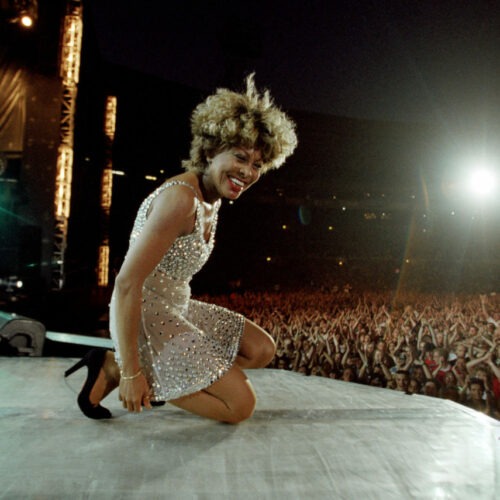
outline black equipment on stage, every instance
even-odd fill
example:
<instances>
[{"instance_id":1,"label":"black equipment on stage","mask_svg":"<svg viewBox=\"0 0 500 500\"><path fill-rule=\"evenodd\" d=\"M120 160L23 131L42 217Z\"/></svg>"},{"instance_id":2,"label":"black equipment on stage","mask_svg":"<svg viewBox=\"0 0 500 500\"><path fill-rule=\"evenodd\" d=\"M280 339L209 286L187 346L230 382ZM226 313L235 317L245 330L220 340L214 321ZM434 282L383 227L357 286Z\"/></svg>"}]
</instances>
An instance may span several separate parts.
<instances>
[{"instance_id":1,"label":"black equipment on stage","mask_svg":"<svg viewBox=\"0 0 500 500\"><path fill-rule=\"evenodd\" d=\"M12 313L7 313L0 311L0 355L23 356L41 356L45 339L45 328L43 324L35 320Z\"/></svg>"}]
</instances>

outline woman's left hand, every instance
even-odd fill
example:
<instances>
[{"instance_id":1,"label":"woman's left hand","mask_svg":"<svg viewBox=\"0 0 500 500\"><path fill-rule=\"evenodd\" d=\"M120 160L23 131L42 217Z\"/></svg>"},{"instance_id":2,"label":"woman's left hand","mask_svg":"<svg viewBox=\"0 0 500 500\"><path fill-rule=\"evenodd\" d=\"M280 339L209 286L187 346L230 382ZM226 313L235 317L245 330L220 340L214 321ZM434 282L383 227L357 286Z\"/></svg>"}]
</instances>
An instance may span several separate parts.
<instances>
[{"instance_id":1,"label":"woman's left hand","mask_svg":"<svg viewBox=\"0 0 500 500\"><path fill-rule=\"evenodd\" d=\"M150 390L145 377L142 373L136 378L128 380L121 379L119 387L119 398L122 403L124 408L131 412L141 412L144 405L148 410L152 408L150 401Z\"/></svg>"}]
</instances>

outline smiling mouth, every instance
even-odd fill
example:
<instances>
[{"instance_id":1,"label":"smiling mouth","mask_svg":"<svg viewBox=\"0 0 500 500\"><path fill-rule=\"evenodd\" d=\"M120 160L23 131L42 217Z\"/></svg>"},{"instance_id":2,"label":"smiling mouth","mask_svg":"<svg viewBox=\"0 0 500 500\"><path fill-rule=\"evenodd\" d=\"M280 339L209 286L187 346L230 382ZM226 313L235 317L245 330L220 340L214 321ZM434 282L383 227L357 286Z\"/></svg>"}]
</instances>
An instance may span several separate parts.
<instances>
[{"instance_id":1,"label":"smiling mouth","mask_svg":"<svg viewBox=\"0 0 500 500\"><path fill-rule=\"evenodd\" d=\"M241 180L231 176L228 176L229 179L233 184L242 189L247 185L242 181Z\"/></svg>"}]
</instances>

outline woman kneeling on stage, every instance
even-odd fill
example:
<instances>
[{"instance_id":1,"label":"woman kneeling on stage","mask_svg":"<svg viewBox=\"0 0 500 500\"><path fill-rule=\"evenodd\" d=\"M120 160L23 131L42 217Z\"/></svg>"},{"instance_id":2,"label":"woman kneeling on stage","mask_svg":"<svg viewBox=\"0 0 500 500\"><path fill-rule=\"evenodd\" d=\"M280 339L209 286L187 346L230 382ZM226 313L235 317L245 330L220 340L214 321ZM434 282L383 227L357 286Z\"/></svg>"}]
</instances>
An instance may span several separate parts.
<instances>
[{"instance_id":1,"label":"woman kneeling on stage","mask_svg":"<svg viewBox=\"0 0 500 500\"><path fill-rule=\"evenodd\" d=\"M257 325L239 314L216 305L191 299L190 280L204 265L213 249L218 212L222 199L235 200L259 180L266 171L281 166L297 145L295 125L272 101L267 91L261 94L256 90L252 74L246 81L246 92L240 93L221 88L195 108L191 118L192 140L189 160L183 162L185 172L168 180L147 197L140 206L131 234L129 249L116 279L110 306L110 330L116 352L94 349L65 373L66 377L82 366L88 366L87 379L78 397L79 407L87 417L96 419L111 418L111 412L99 404L114 388L119 387L119 399L128 411L137 412L165 401L198 415L228 423L237 423L251 417L256 401L254 390L242 369L266 367L274 356L275 346L271 337Z\"/></svg>"}]
</instances>

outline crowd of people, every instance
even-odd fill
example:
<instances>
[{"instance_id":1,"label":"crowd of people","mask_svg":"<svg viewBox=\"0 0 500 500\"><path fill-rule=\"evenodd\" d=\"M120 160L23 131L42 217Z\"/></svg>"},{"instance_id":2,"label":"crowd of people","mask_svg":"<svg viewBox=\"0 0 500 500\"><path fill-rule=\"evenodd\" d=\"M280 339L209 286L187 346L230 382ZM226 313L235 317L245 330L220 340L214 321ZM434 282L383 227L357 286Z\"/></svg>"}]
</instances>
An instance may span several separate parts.
<instances>
[{"instance_id":1,"label":"crowd of people","mask_svg":"<svg viewBox=\"0 0 500 500\"><path fill-rule=\"evenodd\" d=\"M271 367L295 371L300 373L381 387L404 392L448 399L500 419L500 299L496 294L482 295L457 295L381 292L358 292L348 285L312 290L246 292L210 297L210 301L229 307L252 319L272 335L277 345L277 353Z\"/></svg>"}]
</instances>

